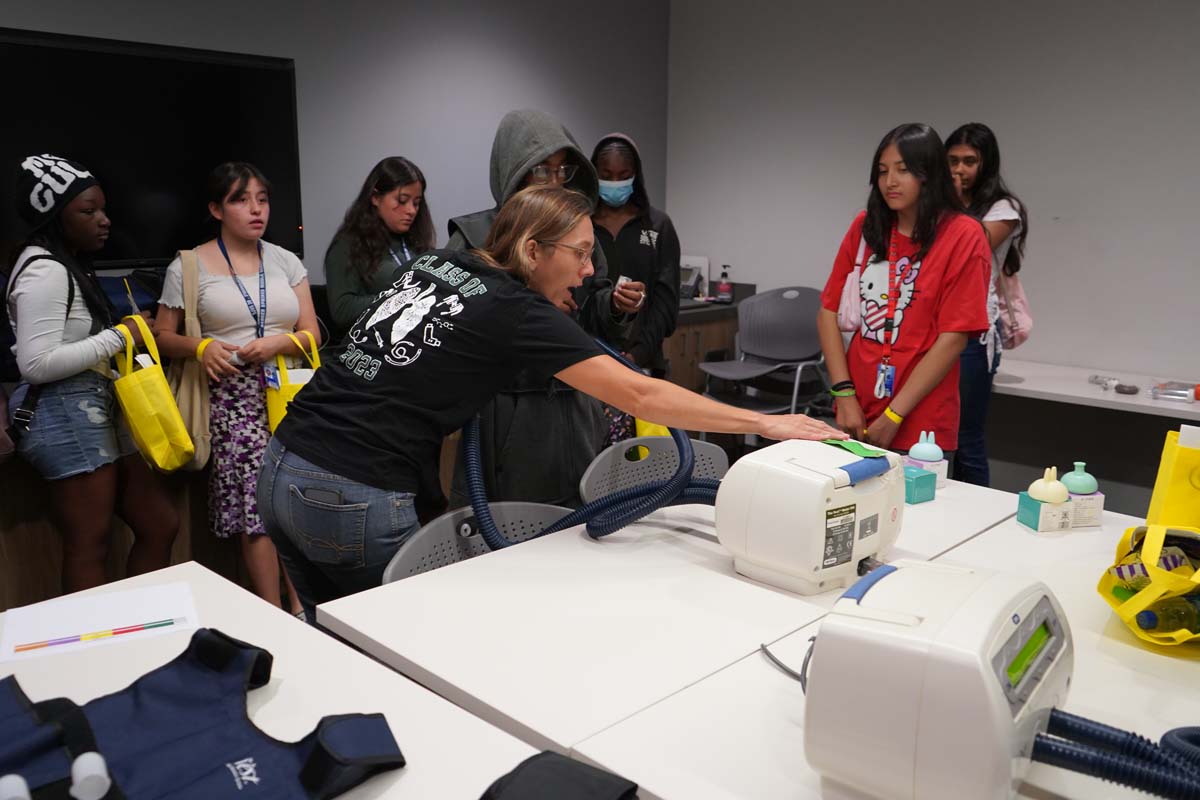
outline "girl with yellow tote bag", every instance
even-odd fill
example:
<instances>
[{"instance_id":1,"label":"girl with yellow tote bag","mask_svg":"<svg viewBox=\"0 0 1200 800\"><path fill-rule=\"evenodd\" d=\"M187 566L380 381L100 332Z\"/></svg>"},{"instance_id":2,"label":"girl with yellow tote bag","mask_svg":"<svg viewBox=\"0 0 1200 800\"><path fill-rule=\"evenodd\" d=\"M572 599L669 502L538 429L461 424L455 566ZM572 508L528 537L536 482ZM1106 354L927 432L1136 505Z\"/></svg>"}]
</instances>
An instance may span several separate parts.
<instances>
[{"instance_id":1,"label":"girl with yellow tote bag","mask_svg":"<svg viewBox=\"0 0 1200 800\"><path fill-rule=\"evenodd\" d=\"M123 359L121 352L115 356L120 377L114 382L115 393L139 452L156 468L165 472L174 471L190 461L194 453L194 447L162 368L160 355L154 338L144 319L137 315L124 318L134 322L141 332L144 345L152 361L148 366L135 362L133 338L126 323L115 326L125 339L126 345Z\"/></svg>"}]
</instances>

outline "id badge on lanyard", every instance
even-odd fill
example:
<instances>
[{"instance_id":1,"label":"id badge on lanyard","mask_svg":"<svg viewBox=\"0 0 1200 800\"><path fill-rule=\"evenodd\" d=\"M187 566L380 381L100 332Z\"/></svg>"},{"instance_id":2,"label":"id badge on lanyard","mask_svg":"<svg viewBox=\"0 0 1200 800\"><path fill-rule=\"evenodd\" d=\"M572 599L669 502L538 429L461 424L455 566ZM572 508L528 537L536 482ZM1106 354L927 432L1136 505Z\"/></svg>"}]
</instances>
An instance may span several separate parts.
<instances>
[{"instance_id":1,"label":"id badge on lanyard","mask_svg":"<svg viewBox=\"0 0 1200 800\"><path fill-rule=\"evenodd\" d=\"M900 294L900 284L911 268L911 263L903 274L897 274L898 260L897 233L896 226L893 224L889 240L888 267L888 287L887 308L884 329L883 355L877 369L874 394L877 399L883 399L893 397L895 389L895 366L891 363L892 339L895 325L894 320Z\"/></svg>"},{"instance_id":2,"label":"id badge on lanyard","mask_svg":"<svg viewBox=\"0 0 1200 800\"><path fill-rule=\"evenodd\" d=\"M263 257L263 250L261 241L257 243L258 254L260 259L258 274L259 290L259 305L256 309L249 293L234 269L233 265L222 237L218 235L217 240L218 246L227 263L231 275L245 302L251 316L254 321L257 338L263 338L265 334L267 303L265 264ZM277 388L279 381L278 374L274 366L269 364L264 364L260 379L260 384L267 385L273 381Z\"/></svg>"}]
</instances>

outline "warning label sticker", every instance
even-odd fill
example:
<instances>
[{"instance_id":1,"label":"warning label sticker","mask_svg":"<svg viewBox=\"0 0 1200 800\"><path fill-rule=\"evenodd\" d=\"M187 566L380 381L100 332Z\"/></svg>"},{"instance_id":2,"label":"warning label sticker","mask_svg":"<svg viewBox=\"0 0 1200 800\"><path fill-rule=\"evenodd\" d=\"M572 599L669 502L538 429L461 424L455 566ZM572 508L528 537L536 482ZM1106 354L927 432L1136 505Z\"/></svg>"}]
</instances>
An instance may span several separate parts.
<instances>
[{"instance_id":1,"label":"warning label sticker","mask_svg":"<svg viewBox=\"0 0 1200 800\"><path fill-rule=\"evenodd\" d=\"M862 519L859 523L859 533L858 538L861 540L878 532L879 528L879 514L873 514Z\"/></svg>"},{"instance_id":2,"label":"warning label sticker","mask_svg":"<svg viewBox=\"0 0 1200 800\"><path fill-rule=\"evenodd\" d=\"M825 546L823 555L822 568L834 567L851 561L855 533L856 505L851 505L826 510Z\"/></svg>"}]
</instances>

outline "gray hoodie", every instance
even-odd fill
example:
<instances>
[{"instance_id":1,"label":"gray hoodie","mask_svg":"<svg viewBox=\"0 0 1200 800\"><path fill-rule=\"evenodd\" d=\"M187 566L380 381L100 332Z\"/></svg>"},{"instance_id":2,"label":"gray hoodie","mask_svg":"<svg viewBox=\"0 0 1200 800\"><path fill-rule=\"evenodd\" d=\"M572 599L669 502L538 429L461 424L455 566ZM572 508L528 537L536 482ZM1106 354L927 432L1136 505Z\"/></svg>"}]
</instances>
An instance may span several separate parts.
<instances>
[{"instance_id":1,"label":"gray hoodie","mask_svg":"<svg viewBox=\"0 0 1200 800\"><path fill-rule=\"evenodd\" d=\"M608 424L599 401L557 382L533 385L518 374L510 387L480 412L483 474L491 501L520 500L574 506L579 504L577 486L582 473L604 446ZM448 249L482 248L501 205L524 186L529 170L559 150L567 150L567 162L578 168L568 187L587 195L594 207L598 200L598 179L594 168L568 130L554 117L535 109L509 112L499 125L493 144L490 166L490 185L496 207L450 220ZM577 320L587 332L616 342L628 334L631 319L611 311L612 288L603 251L597 242L593 256L594 274L573 292L579 309ZM467 504L463 461L460 456L451 495L451 508Z\"/></svg>"},{"instance_id":2,"label":"gray hoodie","mask_svg":"<svg viewBox=\"0 0 1200 800\"><path fill-rule=\"evenodd\" d=\"M598 178L594 167L570 132L554 117L538 110L519 110L507 113L498 126L491 153L489 180L495 207L451 219L448 224L450 237L446 247L452 251L483 247L493 222L504 202L523 188L529 171L559 150L567 150L567 163L577 167L576 174L567 186L586 195L594 208L598 200ZM630 329L631 319L612 311L612 283L607 277L607 262L602 248L596 243L593 254L594 274L572 293L580 311L576 318L586 331L613 341L622 339Z\"/></svg>"},{"instance_id":3,"label":"gray hoodie","mask_svg":"<svg viewBox=\"0 0 1200 800\"><path fill-rule=\"evenodd\" d=\"M450 240L447 249L482 248L492 223L503 203L524 186L526 177L531 169L559 150L567 150L567 162L577 167L577 173L567 187L587 195L594 207L598 200L598 179L594 168L571 133L557 120L548 114L535 110L520 110L507 113L500 123L494 139L490 162L489 181L492 195L496 203L493 208L454 218L449 221Z\"/></svg>"}]
</instances>

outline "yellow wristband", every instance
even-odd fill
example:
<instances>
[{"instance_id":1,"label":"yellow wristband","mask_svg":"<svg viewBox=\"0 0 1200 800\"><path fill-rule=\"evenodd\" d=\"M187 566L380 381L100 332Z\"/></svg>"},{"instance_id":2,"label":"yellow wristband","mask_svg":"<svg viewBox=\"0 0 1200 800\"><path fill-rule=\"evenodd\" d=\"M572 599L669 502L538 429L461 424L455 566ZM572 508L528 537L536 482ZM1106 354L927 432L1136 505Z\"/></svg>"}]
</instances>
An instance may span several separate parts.
<instances>
[{"instance_id":1,"label":"yellow wristband","mask_svg":"<svg viewBox=\"0 0 1200 800\"><path fill-rule=\"evenodd\" d=\"M215 339L210 338L204 338L197 347L195 356L198 361L202 361L204 353L207 348Z\"/></svg>"},{"instance_id":2,"label":"yellow wristband","mask_svg":"<svg viewBox=\"0 0 1200 800\"><path fill-rule=\"evenodd\" d=\"M902 423L904 418L893 410L890 406L889 406L884 409L885 416L894 423L898 425Z\"/></svg>"}]
</instances>

